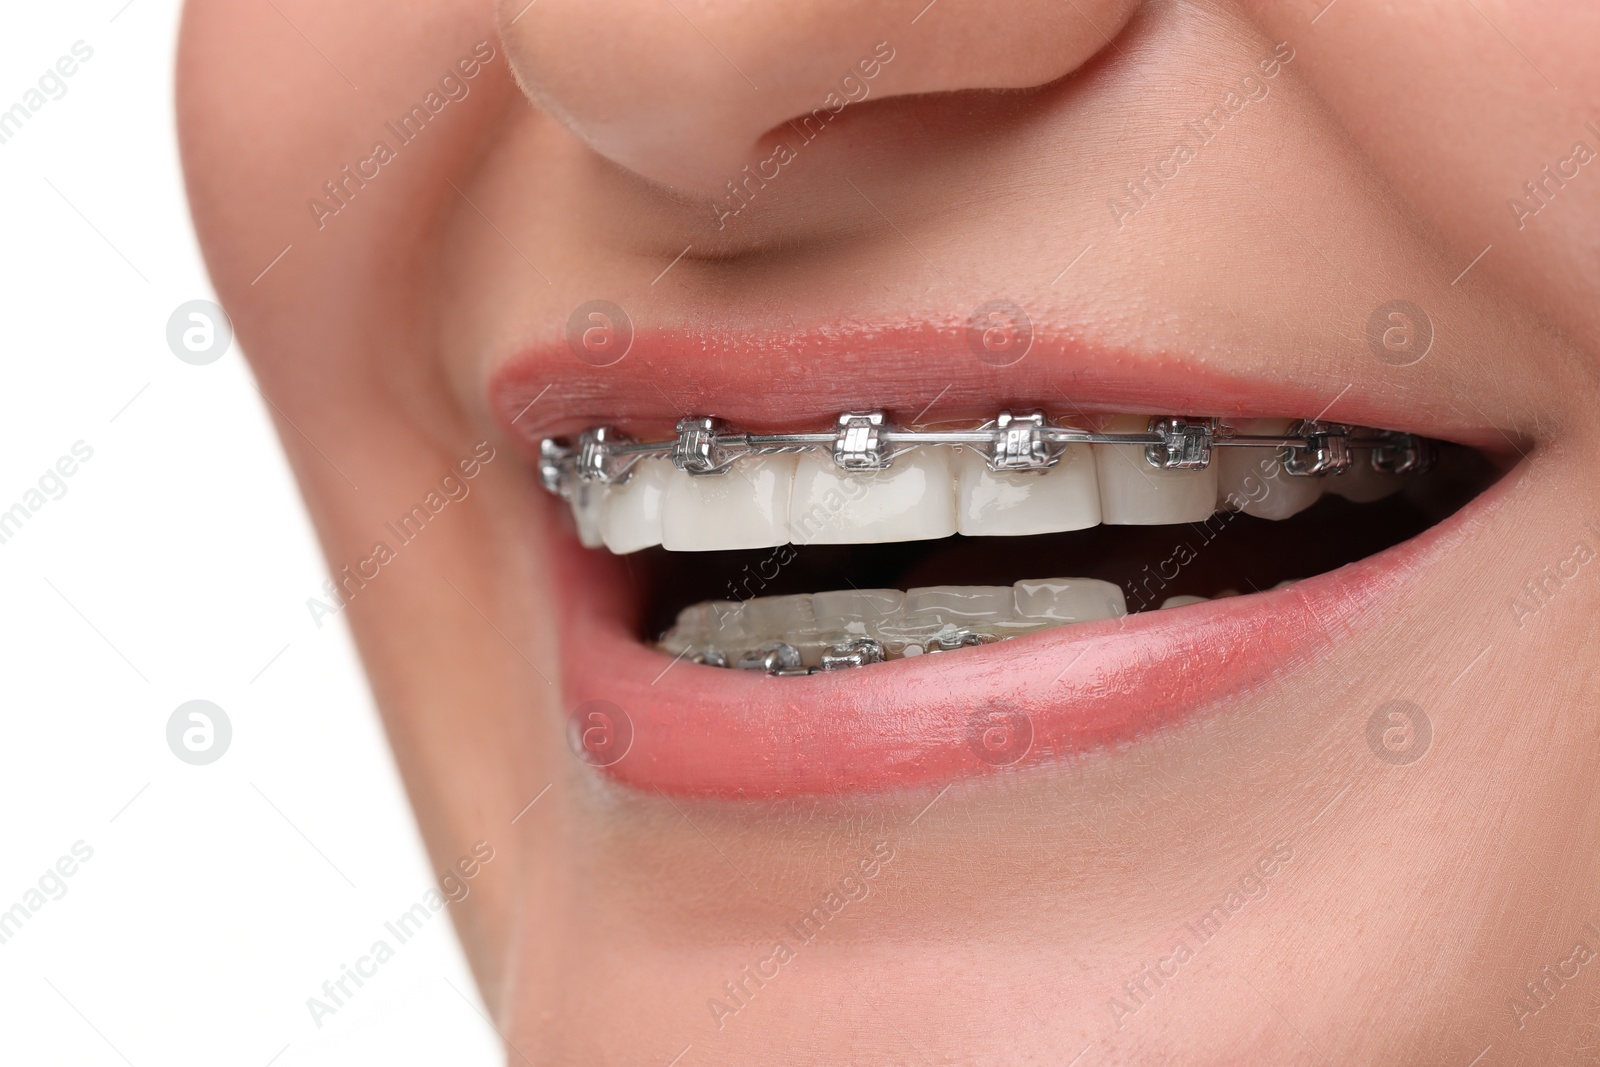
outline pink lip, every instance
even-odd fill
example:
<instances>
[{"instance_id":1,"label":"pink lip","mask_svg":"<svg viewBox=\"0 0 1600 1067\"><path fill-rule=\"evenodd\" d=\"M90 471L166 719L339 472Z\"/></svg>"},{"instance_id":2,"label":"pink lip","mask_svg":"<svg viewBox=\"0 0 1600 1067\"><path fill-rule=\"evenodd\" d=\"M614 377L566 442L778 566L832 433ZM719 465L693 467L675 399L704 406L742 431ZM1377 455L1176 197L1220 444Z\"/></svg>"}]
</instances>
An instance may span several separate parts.
<instances>
[{"instance_id":1,"label":"pink lip","mask_svg":"<svg viewBox=\"0 0 1600 1067\"><path fill-rule=\"evenodd\" d=\"M833 674L785 679L677 662L639 642L638 609L624 561L577 545L562 503L542 496L551 574L566 613L561 650L564 706L576 716L571 733L583 756L622 784L671 794L747 799L886 790L1027 766L1138 738L1265 685L1342 642L1354 618L1391 603L1500 496L1508 479L1450 519L1404 544L1286 589L1054 630L1004 643ZM492 400L507 429L523 440L598 422L665 423L690 410L738 416L750 427L790 426L853 407L919 408L932 375L949 385L939 410L961 415L1008 393L1054 409L1052 375L1066 377L1084 411L1167 411L1184 414L1317 415L1326 403L1301 385L1241 381L1213 371L1175 372L1181 360L1088 350L1062 343L1026 374L994 370L973 359L948 328L882 332L843 351L884 353L867 366L847 358L833 376L812 371L813 389L762 388L764 376L786 367L805 344L718 344L677 334L649 339L629 375L586 367L564 350L543 349L513 360L496 376ZM1350 392L1324 417L1478 443L1493 431L1460 425L1446 405L1431 413L1414 397L1401 415L1379 393ZM670 399L652 386L646 367L672 371ZM706 354L713 349L757 353L733 365ZM540 399L534 416L527 401L547 386L556 399Z\"/></svg>"}]
</instances>

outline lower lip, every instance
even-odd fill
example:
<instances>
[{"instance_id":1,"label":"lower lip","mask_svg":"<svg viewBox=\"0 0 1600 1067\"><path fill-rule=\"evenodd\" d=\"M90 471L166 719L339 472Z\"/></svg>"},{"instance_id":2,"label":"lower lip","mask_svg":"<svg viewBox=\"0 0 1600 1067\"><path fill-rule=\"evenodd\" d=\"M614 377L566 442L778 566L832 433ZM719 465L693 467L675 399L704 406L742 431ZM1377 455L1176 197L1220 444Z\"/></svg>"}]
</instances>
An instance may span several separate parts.
<instances>
[{"instance_id":1,"label":"lower lip","mask_svg":"<svg viewBox=\"0 0 1600 1067\"><path fill-rule=\"evenodd\" d=\"M875 792L950 781L1055 761L1167 729L1275 679L1289 676L1345 640L1355 620L1394 601L1508 490L1509 477L1437 527L1381 553L1284 589L1098 622L1071 625L999 644L794 679L672 661L635 637L633 593L624 561L578 546L557 506L549 508L548 536L560 547L554 567L568 621L562 632L563 696L575 752L621 784L671 795L750 799Z\"/></svg>"}]
</instances>

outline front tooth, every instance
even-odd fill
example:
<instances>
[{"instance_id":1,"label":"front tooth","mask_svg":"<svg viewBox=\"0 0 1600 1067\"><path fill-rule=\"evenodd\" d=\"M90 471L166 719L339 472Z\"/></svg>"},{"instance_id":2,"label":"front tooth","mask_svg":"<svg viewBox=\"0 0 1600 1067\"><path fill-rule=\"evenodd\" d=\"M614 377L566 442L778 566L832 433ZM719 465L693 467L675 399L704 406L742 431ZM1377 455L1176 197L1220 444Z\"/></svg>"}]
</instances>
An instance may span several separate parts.
<instances>
[{"instance_id":1,"label":"front tooth","mask_svg":"<svg viewBox=\"0 0 1600 1067\"><path fill-rule=\"evenodd\" d=\"M954 461L959 533L969 536L1020 535L1070 531L1091 527L1101 522L1100 493L1093 450L1087 445L1068 446L1057 465L1042 472L997 472L990 469L987 458L976 450L965 447Z\"/></svg>"},{"instance_id":2,"label":"front tooth","mask_svg":"<svg viewBox=\"0 0 1600 1067\"><path fill-rule=\"evenodd\" d=\"M943 538L956 533L954 482L945 448L920 448L897 457L888 471L857 473L842 471L826 453L806 453L798 459L789 522L791 540L798 544L833 544L872 543Z\"/></svg>"},{"instance_id":3,"label":"front tooth","mask_svg":"<svg viewBox=\"0 0 1600 1067\"><path fill-rule=\"evenodd\" d=\"M799 650L803 665L814 666L819 664L824 642L818 632L815 619L812 594L757 597L744 604L743 625L750 642L783 642Z\"/></svg>"},{"instance_id":4,"label":"front tooth","mask_svg":"<svg viewBox=\"0 0 1600 1067\"><path fill-rule=\"evenodd\" d=\"M1013 588L1003 586L936 586L916 588L906 591L904 609L907 616L934 615L945 621L960 623L969 622L998 623L1010 621L1014 614Z\"/></svg>"},{"instance_id":5,"label":"front tooth","mask_svg":"<svg viewBox=\"0 0 1600 1067\"><path fill-rule=\"evenodd\" d=\"M743 605L743 622L746 633L760 638L774 640L786 639L795 633L815 628L815 619L811 594L801 594L753 598Z\"/></svg>"},{"instance_id":6,"label":"front tooth","mask_svg":"<svg viewBox=\"0 0 1600 1067\"><path fill-rule=\"evenodd\" d=\"M605 545L612 553L625 554L660 544L662 539L663 502L670 479L678 473L669 460L649 457L638 460L632 467L630 477L623 483L608 487L601 522L601 531Z\"/></svg>"},{"instance_id":7,"label":"front tooth","mask_svg":"<svg viewBox=\"0 0 1600 1067\"><path fill-rule=\"evenodd\" d=\"M1168 470L1157 468L1147 462L1144 445L1094 445L1103 523L1115 525L1152 525L1203 521L1214 512L1217 499L1217 467L1215 460L1203 470ZM1105 433L1142 433L1148 431L1148 416L1121 415L1113 417Z\"/></svg>"},{"instance_id":8,"label":"front tooth","mask_svg":"<svg viewBox=\"0 0 1600 1067\"><path fill-rule=\"evenodd\" d=\"M1289 518L1315 503L1324 493L1324 478L1291 476L1283 468L1279 450L1248 447L1226 447L1213 450L1213 461L1218 470L1218 505L1260 518L1278 520ZM1284 436L1292 422L1284 419L1252 419L1238 421L1233 427L1242 435Z\"/></svg>"},{"instance_id":9,"label":"front tooth","mask_svg":"<svg viewBox=\"0 0 1600 1067\"><path fill-rule=\"evenodd\" d=\"M1331 476L1320 479L1306 479L1326 482L1326 491L1355 503L1369 503L1383 498L1399 490L1404 484L1404 476L1381 472L1372 467L1368 458L1368 453L1359 452L1349 468L1343 475Z\"/></svg>"},{"instance_id":10,"label":"front tooth","mask_svg":"<svg viewBox=\"0 0 1600 1067\"><path fill-rule=\"evenodd\" d=\"M673 632L693 644L709 644L726 650L739 648L747 639L749 632L744 619L745 603L723 600L697 603L679 612Z\"/></svg>"},{"instance_id":11,"label":"front tooth","mask_svg":"<svg viewBox=\"0 0 1600 1067\"><path fill-rule=\"evenodd\" d=\"M1159 606L1159 610L1209 602L1210 598L1191 595L1177 595L1165 599Z\"/></svg>"},{"instance_id":12,"label":"front tooth","mask_svg":"<svg viewBox=\"0 0 1600 1067\"><path fill-rule=\"evenodd\" d=\"M1013 596L1011 587L979 586L935 586L910 589L906 592L905 613L884 634L887 647L893 648L902 643L925 647L938 645L941 639L953 645L965 635L975 634L996 637L1013 628L1007 624L1015 621Z\"/></svg>"},{"instance_id":13,"label":"front tooth","mask_svg":"<svg viewBox=\"0 0 1600 1067\"><path fill-rule=\"evenodd\" d=\"M898 617L903 612L906 593L892 589L852 589L814 594L812 598L814 615L818 628L823 634L841 637L868 637L874 635L880 625L886 620Z\"/></svg>"},{"instance_id":14,"label":"front tooth","mask_svg":"<svg viewBox=\"0 0 1600 1067\"><path fill-rule=\"evenodd\" d=\"M1024 618L1049 620L1053 622L1084 622L1127 615L1125 596L1120 586L1100 580L1078 578L1019 581L1012 586L1016 614Z\"/></svg>"},{"instance_id":15,"label":"front tooth","mask_svg":"<svg viewBox=\"0 0 1600 1067\"><path fill-rule=\"evenodd\" d=\"M602 521L607 488L603 484L579 479L574 483L571 501L571 506L581 544L588 549L603 546Z\"/></svg>"},{"instance_id":16,"label":"front tooth","mask_svg":"<svg viewBox=\"0 0 1600 1067\"><path fill-rule=\"evenodd\" d=\"M746 456L722 474L699 476L678 472L670 479L663 505L662 545L670 551L706 551L773 547L788 542L787 526L796 462L794 455Z\"/></svg>"}]
</instances>

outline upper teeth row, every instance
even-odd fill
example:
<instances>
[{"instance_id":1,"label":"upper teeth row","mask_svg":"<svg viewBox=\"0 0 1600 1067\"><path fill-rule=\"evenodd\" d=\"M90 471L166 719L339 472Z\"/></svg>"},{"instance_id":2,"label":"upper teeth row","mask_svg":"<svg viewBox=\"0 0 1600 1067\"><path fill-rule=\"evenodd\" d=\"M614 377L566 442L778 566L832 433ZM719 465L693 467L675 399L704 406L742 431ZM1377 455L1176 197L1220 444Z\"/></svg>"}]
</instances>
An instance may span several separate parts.
<instances>
[{"instance_id":1,"label":"upper teeth row","mask_svg":"<svg viewBox=\"0 0 1600 1067\"><path fill-rule=\"evenodd\" d=\"M570 499L574 482L625 483L639 459L668 456L677 469L698 476L722 475L743 456L828 450L837 466L847 472L888 470L895 457L914 447L959 446L980 450L994 471L1042 471L1057 465L1069 444L1143 445L1146 462L1155 469L1200 471L1209 465L1213 448L1224 446L1280 449L1283 468L1292 476L1306 477L1344 474L1351 466L1354 450L1367 450L1374 470L1395 475L1425 471L1435 461L1435 443L1410 433L1367 430L1331 422L1304 420L1291 424L1283 435L1239 434L1219 420L1160 415L1149 419L1145 432L1094 432L1052 422L1041 412L1018 414L1003 410L993 421L966 431L905 429L889 424L884 411L843 413L832 430L815 433L755 434L730 430L720 420L705 416L690 416L677 422L675 439L637 442L611 427L596 427L580 434L575 448L547 438L541 444L541 481L548 491Z\"/></svg>"}]
</instances>

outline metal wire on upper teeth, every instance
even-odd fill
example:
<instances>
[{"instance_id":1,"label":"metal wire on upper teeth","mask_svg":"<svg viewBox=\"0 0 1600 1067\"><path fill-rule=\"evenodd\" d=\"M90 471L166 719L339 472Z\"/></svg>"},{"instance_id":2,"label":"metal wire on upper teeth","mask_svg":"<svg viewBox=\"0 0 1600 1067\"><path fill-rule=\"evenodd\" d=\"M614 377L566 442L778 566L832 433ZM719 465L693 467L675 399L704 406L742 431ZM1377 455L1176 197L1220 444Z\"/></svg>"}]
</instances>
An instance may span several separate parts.
<instances>
[{"instance_id":1,"label":"metal wire on upper teeth","mask_svg":"<svg viewBox=\"0 0 1600 1067\"><path fill-rule=\"evenodd\" d=\"M547 491L570 498L575 480L611 485L626 482L636 462L647 457L669 457L676 468L696 476L720 476L744 456L817 451L829 451L836 465L845 471L866 472L888 470L896 456L912 448L962 446L980 451L994 471L1043 471L1057 464L1069 444L1143 445L1146 460L1155 469L1204 470L1217 447L1254 447L1279 449L1285 471L1293 477L1339 476L1351 467L1355 451L1366 451L1373 469L1390 474L1422 473L1434 465L1437 449L1435 442L1411 433L1365 429L1316 419L1293 423L1283 435L1240 435L1217 418L1152 416L1144 433L1103 433L1052 422L1040 411L1023 414L1001 411L995 419L971 430L928 430L895 427L882 411L841 413L833 429L814 433L755 434L737 431L709 415L680 418L674 439L639 442L606 425L582 432L573 446L549 438L541 442L540 478Z\"/></svg>"}]
</instances>

